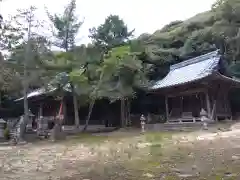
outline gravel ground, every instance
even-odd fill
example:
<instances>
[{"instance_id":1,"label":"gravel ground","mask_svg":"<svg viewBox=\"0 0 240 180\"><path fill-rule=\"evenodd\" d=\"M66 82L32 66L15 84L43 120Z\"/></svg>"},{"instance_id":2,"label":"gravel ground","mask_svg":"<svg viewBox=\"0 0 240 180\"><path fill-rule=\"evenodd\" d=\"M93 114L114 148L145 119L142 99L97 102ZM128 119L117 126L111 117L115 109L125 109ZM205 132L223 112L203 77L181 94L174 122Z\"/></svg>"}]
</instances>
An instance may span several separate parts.
<instances>
[{"instance_id":1,"label":"gravel ground","mask_svg":"<svg viewBox=\"0 0 240 180\"><path fill-rule=\"evenodd\" d=\"M34 144L28 144L20 146L4 146L0 147L0 180L7 180L16 179L23 180L27 179L38 180L54 179L71 180L92 179L90 180L123 179L192 179L240 179L238 171L240 167L240 129L234 129L234 130L223 132L219 130L215 132L209 131L200 131L188 133L186 132L172 133L149 133L142 135L136 132L114 132L111 138L111 133L107 134L98 134L98 136L90 136L86 138L71 137L70 139L58 143L46 142Z\"/></svg>"}]
</instances>

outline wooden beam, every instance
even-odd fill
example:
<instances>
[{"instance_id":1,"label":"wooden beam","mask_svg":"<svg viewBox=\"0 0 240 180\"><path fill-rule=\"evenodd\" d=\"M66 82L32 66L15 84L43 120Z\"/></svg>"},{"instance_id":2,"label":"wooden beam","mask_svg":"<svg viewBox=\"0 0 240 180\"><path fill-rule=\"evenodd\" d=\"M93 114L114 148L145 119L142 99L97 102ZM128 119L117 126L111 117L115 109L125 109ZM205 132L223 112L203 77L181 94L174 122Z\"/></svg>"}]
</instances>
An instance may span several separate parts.
<instances>
[{"instance_id":1,"label":"wooden beam","mask_svg":"<svg viewBox=\"0 0 240 180\"><path fill-rule=\"evenodd\" d=\"M198 89L193 89L180 92L172 93L167 96L169 97L174 97L188 95L202 92L206 92L206 89L204 88L196 88Z\"/></svg>"},{"instance_id":2,"label":"wooden beam","mask_svg":"<svg viewBox=\"0 0 240 180\"><path fill-rule=\"evenodd\" d=\"M169 118L169 113L168 100L168 95L167 97L166 95L165 100L166 114L166 119L168 122Z\"/></svg>"}]
</instances>

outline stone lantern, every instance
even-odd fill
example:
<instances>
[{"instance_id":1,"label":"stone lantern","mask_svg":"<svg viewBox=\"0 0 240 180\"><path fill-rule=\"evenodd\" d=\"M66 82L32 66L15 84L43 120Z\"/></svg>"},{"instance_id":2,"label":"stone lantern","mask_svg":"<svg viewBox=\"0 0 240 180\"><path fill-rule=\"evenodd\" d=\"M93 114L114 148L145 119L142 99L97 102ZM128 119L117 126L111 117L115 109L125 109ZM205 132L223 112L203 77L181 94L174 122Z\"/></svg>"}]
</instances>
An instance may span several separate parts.
<instances>
[{"instance_id":1,"label":"stone lantern","mask_svg":"<svg viewBox=\"0 0 240 180\"><path fill-rule=\"evenodd\" d=\"M0 119L0 138L4 138L4 128L5 130L6 121L5 121L2 119Z\"/></svg>"},{"instance_id":2,"label":"stone lantern","mask_svg":"<svg viewBox=\"0 0 240 180\"><path fill-rule=\"evenodd\" d=\"M144 115L141 115L140 120L141 128L141 132L144 133L145 131L145 129L146 119Z\"/></svg>"},{"instance_id":3,"label":"stone lantern","mask_svg":"<svg viewBox=\"0 0 240 180\"><path fill-rule=\"evenodd\" d=\"M38 124L37 128L37 132L38 136L42 136L47 137L48 135L48 120L42 116L40 116L37 122Z\"/></svg>"},{"instance_id":4,"label":"stone lantern","mask_svg":"<svg viewBox=\"0 0 240 180\"><path fill-rule=\"evenodd\" d=\"M201 121L203 122L203 127L206 131L208 129L207 125L209 125L207 123L208 119L208 115L206 111L202 108L200 112Z\"/></svg>"}]
</instances>

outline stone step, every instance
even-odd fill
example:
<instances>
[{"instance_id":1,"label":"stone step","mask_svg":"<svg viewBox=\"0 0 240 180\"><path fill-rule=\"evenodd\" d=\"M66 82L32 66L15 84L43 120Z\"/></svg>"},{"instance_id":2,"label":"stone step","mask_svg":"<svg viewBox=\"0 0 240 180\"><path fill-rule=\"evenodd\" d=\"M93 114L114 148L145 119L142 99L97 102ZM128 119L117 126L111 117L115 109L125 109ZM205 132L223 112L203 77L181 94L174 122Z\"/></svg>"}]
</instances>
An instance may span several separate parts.
<instances>
[{"instance_id":1,"label":"stone step","mask_svg":"<svg viewBox=\"0 0 240 180\"><path fill-rule=\"evenodd\" d=\"M185 122L201 122L201 119L199 118L187 117L184 117L176 119L171 119L167 122L175 123L180 122L178 123Z\"/></svg>"},{"instance_id":2,"label":"stone step","mask_svg":"<svg viewBox=\"0 0 240 180\"><path fill-rule=\"evenodd\" d=\"M178 130L185 129L200 128L204 125L203 124L202 122L186 122L182 123L178 122L177 123L167 122L169 123L160 124L162 123L154 124L148 124L146 125L146 129L151 130L157 130L155 131L164 130Z\"/></svg>"}]
</instances>

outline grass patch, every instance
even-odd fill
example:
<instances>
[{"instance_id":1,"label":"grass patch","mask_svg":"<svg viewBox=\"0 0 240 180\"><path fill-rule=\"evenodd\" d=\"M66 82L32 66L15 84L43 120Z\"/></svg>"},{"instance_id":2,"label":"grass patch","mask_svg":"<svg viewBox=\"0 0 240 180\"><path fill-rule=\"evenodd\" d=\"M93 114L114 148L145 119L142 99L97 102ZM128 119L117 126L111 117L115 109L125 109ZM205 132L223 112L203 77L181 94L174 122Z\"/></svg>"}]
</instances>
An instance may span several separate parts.
<instances>
[{"instance_id":1,"label":"grass patch","mask_svg":"<svg viewBox=\"0 0 240 180\"><path fill-rule=\"evenodd\" d=\"M145 136L146 141L149 143L150 143L150 147L149 151L150 155L154 158L160 158L163 154L162 149L166 141L171 139L172 137L172 133L166 132L157 132L153 133L147 133Z\"/></svg>"},{"instance_id":2,"label":"grass patch","mask_svg":"<svg viewBox=\"0 0 240 180\"><path fill-rule=\"evenodd\" d=\"M97 144L102 143L111 139L112 139L111 137L107 136L97 136L92 134L86 133L80 133L80 134L72 136L69 137L66 141L66 142L75 143Z\"/></svg>"},{"instance_id":3,"label":"grass patch","mask_svg":"<svg viewBox=\"0 0 240 180\"><path fill-rule=\"evenodd\" d=\"M172 138L173 133L171 132L149 132L151 133L146 133L145 136L146 141L150 143L159 143L165 141L163 140L168 140Z\"/></svg>"}]
</instances>

